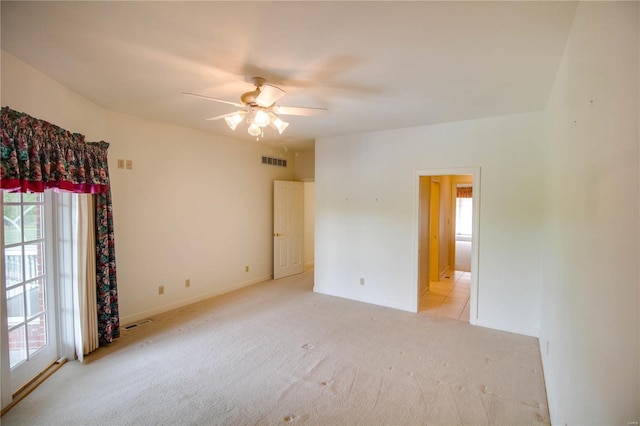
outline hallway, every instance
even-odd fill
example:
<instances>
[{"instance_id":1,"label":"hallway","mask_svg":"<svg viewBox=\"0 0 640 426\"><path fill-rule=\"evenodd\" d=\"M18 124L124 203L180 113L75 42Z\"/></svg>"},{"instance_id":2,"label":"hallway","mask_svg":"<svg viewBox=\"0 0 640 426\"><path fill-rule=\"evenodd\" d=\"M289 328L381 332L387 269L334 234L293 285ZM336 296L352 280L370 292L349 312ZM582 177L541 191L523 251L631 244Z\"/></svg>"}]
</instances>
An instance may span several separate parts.
<instances>
[{"instance_id":1,"label":"hallway","mask_svg":"<svg viewBox=\"0 0 640 426\"><path fill-rule=\"evenodd\" d=\"M469 318L470 278L470 272L454 271L453 275L449 274L440 281L430 283L430 291L420 299L420 313L450 318L468 322Z\"/></svg>"}]
</instances>

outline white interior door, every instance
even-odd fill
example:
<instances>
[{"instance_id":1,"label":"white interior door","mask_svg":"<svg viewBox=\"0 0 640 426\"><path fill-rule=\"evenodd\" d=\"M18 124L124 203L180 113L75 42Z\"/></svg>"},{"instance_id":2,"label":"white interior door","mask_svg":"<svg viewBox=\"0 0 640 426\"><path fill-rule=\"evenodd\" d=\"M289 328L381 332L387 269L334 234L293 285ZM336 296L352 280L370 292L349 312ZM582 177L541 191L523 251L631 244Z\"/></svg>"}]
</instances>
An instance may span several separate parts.
<instances>
[{"instance_id":1,"label":"white interior door","mask_svg":"<svg viewBox=\"0 0 640 426\"><path fill-rule=\"evenodd\" d=\"M292 275L302 273L304 268L304 182L280 181L274 181L274 229L273 233L274 249L274 279L281 278Z\"/></svg>"}]
</instances>

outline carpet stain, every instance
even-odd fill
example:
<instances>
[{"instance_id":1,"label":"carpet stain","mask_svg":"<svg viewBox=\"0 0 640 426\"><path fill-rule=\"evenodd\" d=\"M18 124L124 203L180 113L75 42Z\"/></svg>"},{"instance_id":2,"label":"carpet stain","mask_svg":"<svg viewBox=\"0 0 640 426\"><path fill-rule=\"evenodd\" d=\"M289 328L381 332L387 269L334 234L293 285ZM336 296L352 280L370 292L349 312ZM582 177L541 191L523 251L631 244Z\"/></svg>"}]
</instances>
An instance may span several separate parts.
<instances>
[{"instance_id":1,"label":"carpet stain","mask_svg":"<svg viewBox=\"0 0 640 426\"><path fill-rule=\"evenodd\" d=\"M306 349L304 350L308 350L313 348L315 347L311 344L305 344L300 348Z\"/></svg>"},{"instance_id":2,"label":"carpet stain","mask_svg":"<svg viewBox=\"0 0 640 426\"><path fill-rule=\"evenodd\" d=\"M296 414L292 414L294 415L290 415L283 418L285 419L283 419L285 423L290 423L295 421L299 419L300 417L300 416Z\"/></svg>"},{"instance_id":3,"label":"carpet stain","mask_svg":"<svg viewBox=\"0 0 640 426\"><path fill-rule=\"evenodd\" d=\"M491 389L484 385L482 385L480 389L481 393L488 395L499 397L499 395L492 392Z\"/></svg>"},{"instance_id":4,"label":"carpet stain","mask_svg":"<svg viewBox=\"0 0 640 426\"><path fill-rule=\"evenodd\" d=\"M524 401L520 401L523 405L531 407L538 409L540 409L540 403L528 403Z\"/></svg>"},{"instance_id":5,"label":"carpet stain","mask_svg":"<svg viewBox=\"0 0 640 426\"><path fill-rule=\"evenodd\" d=\"M549 423L549 419L546 417L540 414L536 414L537 421L541 423L547 424Z\"/></svg>"},{"instance_id":6,"label":"carpet stain","mask_svg":"<svg viewBox=\"0 0 640 426\"><path fill-rule=\"evenodd\" d=\"M498 394L493 392L490 388L484 385L480 386L480 392L486 395L493 396L500 398L500 394L499 396Z\"/></svg>"}]
</instances>

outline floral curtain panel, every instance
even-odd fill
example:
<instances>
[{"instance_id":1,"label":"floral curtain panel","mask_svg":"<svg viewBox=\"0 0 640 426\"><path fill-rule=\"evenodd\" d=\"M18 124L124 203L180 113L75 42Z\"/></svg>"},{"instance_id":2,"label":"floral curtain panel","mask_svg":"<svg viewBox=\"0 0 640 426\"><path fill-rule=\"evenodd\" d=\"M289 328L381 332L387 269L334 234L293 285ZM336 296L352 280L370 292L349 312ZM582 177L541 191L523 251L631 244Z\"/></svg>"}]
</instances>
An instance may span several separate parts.
<instances>
[{"instance_id":1,"label":"floral curtain panel","mask_svg":"<svg viewBox=\"0 0 640 426\"><path fill-rule=\"evenodd\" d=\"M95 221L96 227L96 278L98 307L98 328L100 343L109 343L120 335L116 270L115 249L114 230L112 208L111 193L109 189L107 193L96 195Z\"/></svg>"},{"instance_id":2,"label":"floral curtain panel","mask_svg":"<svg viewBox=\"0 0 640 426\"><path fill-rule=\"evenodd\" d=\"M117 290L114 233L107 155L109 144L105 142L84 142L84 135L69 132L55 125L3 106L0 112L1 133L0 188L13 192L42 192L46 189L53 188L71 192L96 194L96 259L98 306L98 326L100 343L109 343L120 335Z\"/></svg>"}]
</instances>

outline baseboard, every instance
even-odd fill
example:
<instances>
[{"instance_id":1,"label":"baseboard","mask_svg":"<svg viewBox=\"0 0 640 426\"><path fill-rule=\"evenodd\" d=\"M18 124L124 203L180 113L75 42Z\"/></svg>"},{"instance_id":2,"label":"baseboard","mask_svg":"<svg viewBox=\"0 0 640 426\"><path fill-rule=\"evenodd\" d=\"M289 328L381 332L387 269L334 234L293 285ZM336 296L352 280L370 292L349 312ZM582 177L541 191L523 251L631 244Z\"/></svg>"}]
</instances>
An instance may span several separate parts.
<instances>
[{"instance_id":1,"label":"baseboard","mask_svg":"<svg viewBox=\"0 0 640 426\"><path fill-rule=\"evenodd\" d=\"M152 309L120 318L120 323L122 327L140 320L185 306L218 296L246 287L263 282L267 281L272 279L271 275L267 275L218 289L208 293L194 297L178 301Z\"/></svg>"},{"instance_id":2,"label":"baseboard","mask_svg":"<svg viewBox=\"0 0 640 426\"><path fill-rule=\"evenodd\" d=\"M447 274L450 270L450 268L448 265L445 269L440 272L439 277L439 281L441 281L445 278Z\"/></svg>"},{"instance_id":3,"label":"baseboard","mask_svg":"<svg viewBox=\"0 0 640 426\"><path fill-rule=\"evenodd\" d=\"M358 297L357 295L349 294L350 295L323 291L314 285L313 291L317 293L341 298L375 305L399 310L409 312L416 313L415 307L409 306L405 304L392 301L391 303L387 300L379 300L374 298L362 297Z\"/></svg>"},{"instance_id":4,"label":"baseboard","mask_svg":"<svg viewBox=\"0 0 640 426\"><path fill-rule=\"evenodd\" d=\"M550 424L552 425L559 424L556 418L557 414L556 410L552 401L553 401L550 397L550 392L549 377L547 374L548 369L547 367L548 363L548 359L543 348L541 342L539 338L539 346L542 363L543 376L546 394L548 410L549 410Z\"/></svg>"},{"instance_id":5,"label":"baseboard","mask_svg":"<svg viewBox=\"0 0 640 426\"><path fill-rule=\"evenodd\" d=\"M422 298L426 296L430 291L430 285L429 288L423 289L420 294L419 298Z\"/></svg>"},{"instance_id":6,"label":"baseboard","mask_svg":"<svg viewBox=\"0 0 640 426\"><path fill-rule=\"evenodd\" d=\"M505 328L504 324L498 324L487 321L477 318L474 325L475 325L496 330L504 331L513 333L532 337L539 338L539 330L535 329L529 329L507 326Z\"/></svg>"}]
</instances>

